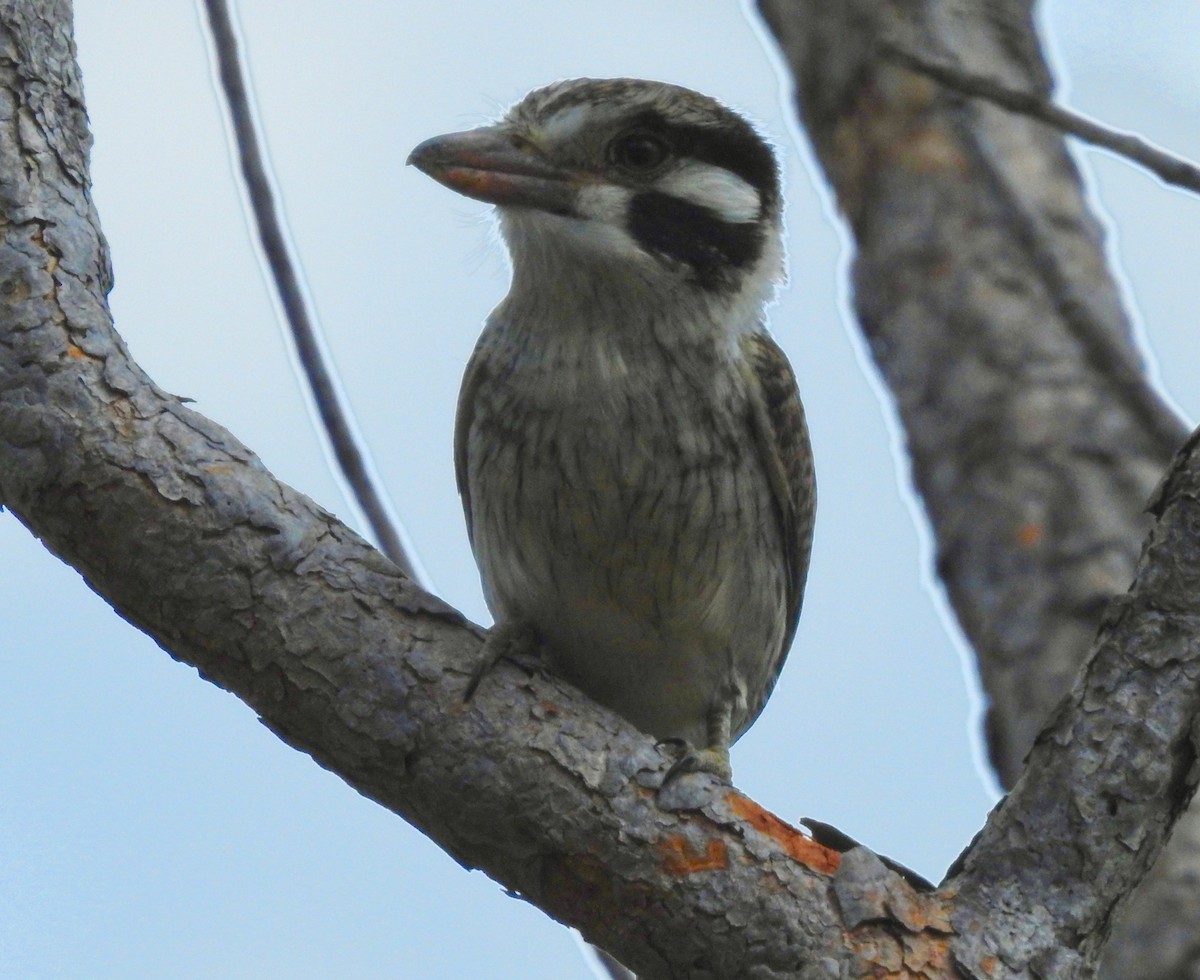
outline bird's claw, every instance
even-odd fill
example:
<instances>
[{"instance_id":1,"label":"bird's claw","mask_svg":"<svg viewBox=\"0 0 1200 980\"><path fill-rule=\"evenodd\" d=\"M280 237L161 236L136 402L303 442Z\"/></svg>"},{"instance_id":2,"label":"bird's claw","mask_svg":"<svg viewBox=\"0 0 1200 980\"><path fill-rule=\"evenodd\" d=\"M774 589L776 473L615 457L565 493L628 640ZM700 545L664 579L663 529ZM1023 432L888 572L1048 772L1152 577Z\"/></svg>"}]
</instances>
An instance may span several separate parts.
<instances>
[{"instance_id":1,"label":"bird's claw","mask_svg":"<svg viewBox=\"0 0 1200 980\"><path fill-rule=\"evenodd\" d=\"M506 659L520 662L530 658L536 658L540 642L539 636L530 625L520 622L505 622L495 626L488 632L480 659L473 668L463 695L464 702L471 701L485 675L489 673L500 660Z\"/></svg>"},{"instance_id":2,"label":"bird's claw","mask_svg":"<svg viewBox=\"0 0 1200 980\"><path fill-rule=\"evenodd\" d=\"M660 788L665 787L683 774L699 772L712 774L723 782L729 783L733 780L728 748L723 746L712 746L702 749L693 748L681 739L671 739L666 741L682 744L684 751L668 769Z\"/></svg>"}]
</instances>

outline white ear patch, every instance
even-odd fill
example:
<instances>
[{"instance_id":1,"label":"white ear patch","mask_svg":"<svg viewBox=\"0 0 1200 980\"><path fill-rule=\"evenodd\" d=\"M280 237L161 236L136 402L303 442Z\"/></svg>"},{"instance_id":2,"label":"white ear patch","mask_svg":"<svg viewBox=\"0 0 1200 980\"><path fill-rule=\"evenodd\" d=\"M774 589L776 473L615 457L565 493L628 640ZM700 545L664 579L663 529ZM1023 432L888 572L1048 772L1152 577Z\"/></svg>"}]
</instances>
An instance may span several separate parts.
<instances>
[{"instance_id":1,"label":"white ear patch","mask_svg":"<svg viewBox=\"0 0 1200 980\"><path fill-rule=\"evenodd\" d=\"M758 220L761 208L761 198L756 189L732 172L717 166L697 161L688 161L656 183L654 189L680 199L705 207L714 212L724 221L730 223L748 223Z\"/></svg>"}]
</instances>

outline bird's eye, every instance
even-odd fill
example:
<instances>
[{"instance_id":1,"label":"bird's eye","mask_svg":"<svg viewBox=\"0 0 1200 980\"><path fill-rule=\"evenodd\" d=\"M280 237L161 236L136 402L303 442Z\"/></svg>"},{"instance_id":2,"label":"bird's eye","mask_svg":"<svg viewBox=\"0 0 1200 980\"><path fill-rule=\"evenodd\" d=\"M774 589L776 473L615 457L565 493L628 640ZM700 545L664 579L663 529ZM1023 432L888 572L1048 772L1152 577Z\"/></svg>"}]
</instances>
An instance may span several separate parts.
<instances>
[{"instance_id":1,"label":"bird's eye","mask_svg":"<svg viewBox=\"0 0 1200 980\"><path fill-rule=\"evenodd\" d=\"M610 157L617 166L634 173L646 173L654 170L663 164L670 155L670 146L658 136L642 132L633 132L617 138L610 146Z\"/></svg>"}]
</instances>

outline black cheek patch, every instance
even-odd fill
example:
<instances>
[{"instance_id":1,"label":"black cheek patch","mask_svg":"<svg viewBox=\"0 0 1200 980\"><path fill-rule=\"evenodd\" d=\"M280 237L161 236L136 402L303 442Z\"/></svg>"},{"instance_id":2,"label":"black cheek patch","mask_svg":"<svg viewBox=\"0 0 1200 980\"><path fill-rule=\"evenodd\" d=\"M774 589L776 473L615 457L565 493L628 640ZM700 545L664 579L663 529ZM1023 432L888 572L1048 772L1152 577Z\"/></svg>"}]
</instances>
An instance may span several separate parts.
<instances>
[{"instance_id":1,"label":"black cheek patch","mask_svg":"<svg viewBox=\"0 0 1200 980\"><path fill-rule=\"evenodd\" d=\"M693 270L700 285L707 290L730 289L734 280L730 273L758 260L763 248L763 233L758 223L732 223L723 220L706 207L659 192L644 192L634 196L629 203L628 230L644 249L687 265Z\"/></svg>"}]
</instances>

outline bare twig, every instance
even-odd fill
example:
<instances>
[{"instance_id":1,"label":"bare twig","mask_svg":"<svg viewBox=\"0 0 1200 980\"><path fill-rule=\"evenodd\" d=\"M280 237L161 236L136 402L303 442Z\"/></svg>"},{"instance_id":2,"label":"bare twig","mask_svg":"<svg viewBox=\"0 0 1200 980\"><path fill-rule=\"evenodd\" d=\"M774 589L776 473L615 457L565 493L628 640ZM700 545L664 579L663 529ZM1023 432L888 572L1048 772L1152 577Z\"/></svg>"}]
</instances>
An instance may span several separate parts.
<instances>
[{"instance_id":1,"label":"bare twig","mask_svg":"<svg viewBox=\"0 0 1200 980\"><path fill-rule=\"evenodd\" d=\"M304 295L297 266L288 246L280 212L268 174L250 103L246 78L227 0L204 0L222 90L234 133L242 175L262 249L288 324L306 381L337 463L380 549L410 577L416 578L415 568L403 544L382 488L378 486L366 450L357 436L350 412L320 339L318 322Z\"/></svg>"},{"instance_id":2,"label":"bare twig","mask_svg":"<svg viewBox=\"0 0 1200 980\"><path fill-rule=\"evenodd\" d=\"M1189 161L1160 149L1137 135L1112 129L1054 103L1035 93L1016 90L985 76L973 73L942 61L932 60L889 41L881 41L880 50L890 60L927 76L945 86L965 95L984 99L1008 110L1037 119L1095 146L1108 150L1146 168L1168 184L1200 194L1200 168Z\"/></svg>"}]
</instances>

